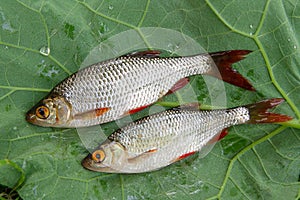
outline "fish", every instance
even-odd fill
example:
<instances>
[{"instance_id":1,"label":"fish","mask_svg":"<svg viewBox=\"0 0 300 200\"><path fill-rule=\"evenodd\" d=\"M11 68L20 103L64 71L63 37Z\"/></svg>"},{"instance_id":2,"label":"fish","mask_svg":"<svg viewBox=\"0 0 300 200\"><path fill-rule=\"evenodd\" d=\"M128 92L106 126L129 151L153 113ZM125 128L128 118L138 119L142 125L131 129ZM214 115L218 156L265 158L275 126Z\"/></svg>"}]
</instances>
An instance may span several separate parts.
<instances>
[{"instance_id":1,"label":"fish","mask_svg":"<svg viewBox=\"0 0 300 200\"><path fill-rule=\"evenodd\" d=\"M175 108L151 115L133 122L119 129L110 135L106 140L90 153L82 160L82 166L86 169L99 172L114 173L141 173L148 172L160 169L185 158L198 152L202 153L203 157L209 152L214 144L223 137L228 134L228 128L235 125L246 124L269 123L276 123L289 121L293 118L286 115L269 112L268 110L278 105L285 100L281 98L275 98L261 101L253 104L228 109L206 110L200 110L194 106L187 108Z\"/></svg>"},{"instance_id":2,"label":"fish","mask_svg":"<svg viewBox=\"0 0 300 200\"><path fill-rule=\"evenodd\" d=\"M232 64L241 60L252 51L246 50L234 50L204 54L199 54L194 56L172 57L162 57L160 51L154 50L136 52L97 63L78 71L68 77L53 88L50 93L29 110L26 114L26 120L30 123L41 126L48 127L73 128L78 127L86 127L105 123L119 119L123 117L137 112L151 105L166 95L178 90L183 87L188 83L187 77L198 74L208 75L213 76L224 81L251 91L255 90L248 80L231 67Z\"/></svg>"}]
</instances>

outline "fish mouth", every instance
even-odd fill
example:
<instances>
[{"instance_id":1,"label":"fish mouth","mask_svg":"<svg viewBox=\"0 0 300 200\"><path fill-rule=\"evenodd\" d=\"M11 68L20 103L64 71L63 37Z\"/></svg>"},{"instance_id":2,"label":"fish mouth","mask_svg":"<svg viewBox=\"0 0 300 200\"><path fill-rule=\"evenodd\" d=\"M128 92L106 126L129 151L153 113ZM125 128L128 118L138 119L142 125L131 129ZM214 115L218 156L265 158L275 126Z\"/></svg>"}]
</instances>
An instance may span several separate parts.
<instances>
[{"instance_id":1,"label":"fish mouth","mask_svg":"<svg viewBox=\"0 0 300 200\"><path fill-rule=\"evenodd\" d=\"M92 159L91 154L87 154L89 155L87 156L81 161L81 165L85 168L89 170L90 170L94 171L90 168L92 168L91 165Z\"/></svg>"},{"instance_id":2,"label":"fish mouth","mask_svg":"<svg viewBox=\"0 0 300 200\"><path fill-rule=\"evenodd\" d=\"M105 166L100 163L100 164L94 162L92 158L92 156L93 155L89 154L81 161L81 165L86 169L92 171L100 172L111 173L121 173L116 170L115 170L112 168Z\"/></svg>"},{"instance_id":3,"label":"fish mouth","mask_svg":"<svg viewBox=\"0 0 300 200\"><path fill-rule=\"evenodd\" d=\"M28 112L27 114L26 112L26 117L25 118L27 122L34 123L36 120L36 116L30 112Z\"/></svg>"}]
</instances>

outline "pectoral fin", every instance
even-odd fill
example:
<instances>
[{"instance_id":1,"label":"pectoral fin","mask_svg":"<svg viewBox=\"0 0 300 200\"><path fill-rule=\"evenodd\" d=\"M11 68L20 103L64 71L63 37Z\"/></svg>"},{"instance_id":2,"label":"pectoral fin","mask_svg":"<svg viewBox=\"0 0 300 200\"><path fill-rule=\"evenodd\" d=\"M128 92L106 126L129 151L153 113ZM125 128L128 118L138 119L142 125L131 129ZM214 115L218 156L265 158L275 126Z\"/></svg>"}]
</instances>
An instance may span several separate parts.
<instances>
[{"instance_id":1,"label":"pectoral fin","mask_svg":"<svg viewBox=\"0 0 300 200\"><path fill-rule=\"evenodd\" d=\"M144 162L143 160L147 159L148 158L154 154L156 152L157 152L158 149L151 149L135 157L131 158L128 159L128 162L131 163Z\"/></svg>"},{"instance_id":2,"label":"pectoral fin","mask_svg":"<svg viewBox=\"0 0 300 200\"><path fill-rule=\"evenodd\" d=\"M78 114L77 114L73 117L76 119L93 119L98 117L109 111L110 109L109 107L105 107L103 108L99 108L92 110L88 111Z\"/></svg>"},{"instance_id":3,"label":"pectoral fin","mask_svg":"<svg viewBox=\"0 0 300 200\"><path fill-rule=\"evenodd\" d=\"M193 152L189 152L182 155L170 162L172 163L176 162L190 156L196 153L196 151L191 151Z\"/></svg>"},{"instance_id":4,"label":"pectoral fin","mask_svg":"<svg viewBox=\"0 0 300 200\"><path fill-rule=\"evenodd\" d=\"M141 106L141 107L130 110L129 111L124 114L126 115L133 114L142 110L150 106L148 105L144 105L146 106Z\"/></svg>"}]
</instances>

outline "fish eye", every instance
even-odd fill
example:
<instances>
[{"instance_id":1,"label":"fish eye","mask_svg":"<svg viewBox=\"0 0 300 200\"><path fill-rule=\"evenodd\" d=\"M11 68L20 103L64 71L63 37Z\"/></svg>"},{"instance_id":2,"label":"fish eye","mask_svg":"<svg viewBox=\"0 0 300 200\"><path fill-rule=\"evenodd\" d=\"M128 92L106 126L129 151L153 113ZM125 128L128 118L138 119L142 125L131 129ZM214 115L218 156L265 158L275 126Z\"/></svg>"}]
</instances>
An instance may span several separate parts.
<instances>
[{"instance_id":1,"label":"fish eye","mask_svg":"<svg viewBox=\"0 0 300 200\"><path fill-rule=\"evenodd\" d=\"M101 162L105 159L105 152L102 150L95 150L97 151L93 152L92 157L92 159L96 162L100 163Z\"/></svg>"},{"instance_id":2,"label":"fish eye","mask_svg":"<svg viewBox=\"0 0 300 200\"><path fill-rule=\"evenodd\" d=\"M44 119L48 118L49 114L50 114L49 109L45 106L39 106L36 110L36 116L39 118Z\"/></svg>"}]
</instances>

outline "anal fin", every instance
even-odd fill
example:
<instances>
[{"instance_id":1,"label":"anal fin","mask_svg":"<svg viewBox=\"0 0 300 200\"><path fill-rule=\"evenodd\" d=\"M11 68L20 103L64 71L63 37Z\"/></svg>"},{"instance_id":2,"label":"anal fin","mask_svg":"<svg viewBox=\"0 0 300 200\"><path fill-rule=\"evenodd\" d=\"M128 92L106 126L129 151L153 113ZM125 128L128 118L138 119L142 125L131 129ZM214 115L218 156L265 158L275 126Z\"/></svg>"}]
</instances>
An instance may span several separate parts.
<instances>
[{"instance_id":1,"label":"anal fin","mask_svg":"<svg viewBox=\"0 0 300 200\"><path fill-rule=\"evenodd\" d=\"M228 129L226 128L224 129L218 134L209 141L209 144L213 144L225 137L228 133Z\"/></svg>"}]
</instances>

